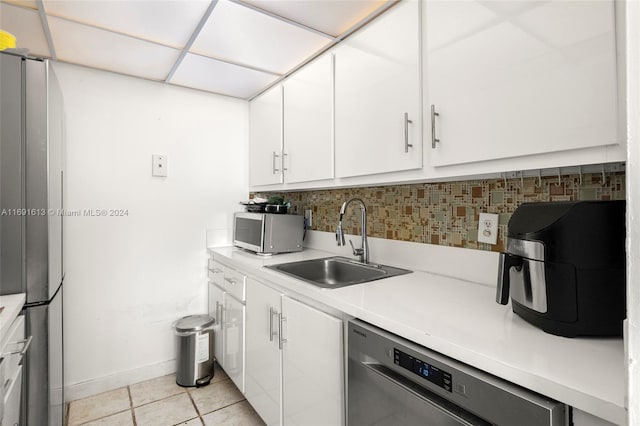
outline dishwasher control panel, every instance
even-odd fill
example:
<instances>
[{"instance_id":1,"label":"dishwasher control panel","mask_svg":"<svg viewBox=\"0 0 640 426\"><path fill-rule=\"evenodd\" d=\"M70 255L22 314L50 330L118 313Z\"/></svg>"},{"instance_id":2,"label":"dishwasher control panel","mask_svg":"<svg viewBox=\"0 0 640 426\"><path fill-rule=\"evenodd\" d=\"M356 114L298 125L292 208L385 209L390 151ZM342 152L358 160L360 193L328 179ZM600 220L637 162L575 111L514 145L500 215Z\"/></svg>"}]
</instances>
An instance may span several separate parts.
<instances>
[{"instance_id":1,"label":"dishwasher control panel","mask_svg":"<svg viewBox=\"0 0 640 426\"><path fill-rule=\"evenodd\" d=\"M451 374L404 352L394 348L394 363L407 370L425 379L449 392L452 392L452 378Z\"/></svg>"}]
</instances>

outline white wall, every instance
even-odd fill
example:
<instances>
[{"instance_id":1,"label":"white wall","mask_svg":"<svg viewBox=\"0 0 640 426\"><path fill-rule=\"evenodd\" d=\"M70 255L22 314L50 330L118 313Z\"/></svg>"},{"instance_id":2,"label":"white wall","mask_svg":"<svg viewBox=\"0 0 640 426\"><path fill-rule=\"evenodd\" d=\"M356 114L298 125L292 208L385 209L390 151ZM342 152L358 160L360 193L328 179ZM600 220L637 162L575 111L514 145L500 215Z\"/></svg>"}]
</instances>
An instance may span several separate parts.
<instances>
[{"instance_id":1,"label":"white wall","mask_svg":"<svg viewBox=\"0 0 640 426\"><path fill-rule=\"evenodd\" d=\"M183 315L207 312L206 241L207 229L225 231L231 227L231 215L240 200L247 197L248 104L244 101L66 64L55 64L54 68L61 84L66 109L66 209L128 209L127 217L67 217L65 224L64 334L66 399L71 400L174 371L174 339L171 323ZM151 154L168 155L168 178L151 177Z\"/></svg>"}]
</instances>

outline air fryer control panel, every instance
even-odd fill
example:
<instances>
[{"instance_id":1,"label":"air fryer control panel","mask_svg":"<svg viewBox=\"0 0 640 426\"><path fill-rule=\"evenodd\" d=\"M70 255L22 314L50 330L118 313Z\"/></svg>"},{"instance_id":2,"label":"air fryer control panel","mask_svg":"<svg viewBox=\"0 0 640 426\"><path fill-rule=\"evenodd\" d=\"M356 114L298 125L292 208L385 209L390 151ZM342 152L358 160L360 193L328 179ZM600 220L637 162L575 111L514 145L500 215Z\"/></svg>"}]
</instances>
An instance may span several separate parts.
<instances>
[{"instance_id":1,"label":"air fryer control panel","mask_svg":"<svg viewBox=\"0 0 640 426\"><path fill-rule=\"evenodd\" d=\"M449 392L452 392L452 378L451 374L406 353L394 348L394 363L407 370L408 370L438 386Z\"/></svg>"}]
</instances>

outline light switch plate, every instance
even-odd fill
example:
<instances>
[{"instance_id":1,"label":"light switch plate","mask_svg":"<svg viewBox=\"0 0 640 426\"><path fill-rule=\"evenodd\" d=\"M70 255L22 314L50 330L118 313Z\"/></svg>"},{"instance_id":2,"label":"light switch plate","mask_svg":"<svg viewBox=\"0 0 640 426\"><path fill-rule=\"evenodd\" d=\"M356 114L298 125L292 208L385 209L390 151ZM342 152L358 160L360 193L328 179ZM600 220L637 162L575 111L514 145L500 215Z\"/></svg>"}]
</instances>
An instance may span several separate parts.
<instances>
[{"instance_id":1,"label":"light switch plate","mask_svg":"<svg viewBox=\"0 0 640 426\"><path fill-rule=\"evenodd\" d=\"M479 219L478 232L478 241L494 245L497 243L498 229L498 214L480 213Z\"/></svg>"},{"instance_id":2,"label":"light switch plate","mask_svg":"<svg viewBox=\"0 0 640 426\"><path fill-rule=\"evenodd\" d=\"M167 177L167 156L163 155L153 154L152 157L152 176L157 177Z\"/></svg>"}]
</instances>

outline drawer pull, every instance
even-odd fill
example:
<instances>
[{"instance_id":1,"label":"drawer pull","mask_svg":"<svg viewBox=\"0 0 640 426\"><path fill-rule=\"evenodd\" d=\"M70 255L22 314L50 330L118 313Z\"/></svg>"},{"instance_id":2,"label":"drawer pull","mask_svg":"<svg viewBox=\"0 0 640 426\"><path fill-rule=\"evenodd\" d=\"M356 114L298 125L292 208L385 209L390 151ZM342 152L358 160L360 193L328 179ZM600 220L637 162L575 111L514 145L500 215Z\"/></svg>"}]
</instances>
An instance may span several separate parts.
<instances>
[{"instance_id":1,"label":"drawer pull","mask_svg":"<svg viewBox=\"0 0 640 426\"><path fill-rule=\"evenodd\" d=\"M235 286L237 283L237 281L233 279L229 278L225 278L227 277L223 278L230 284Z\"/></svg>"},{"instance_id":2,"label":"drawer pull","mask_svg":"<svg viewBox=\"0 0 640 426\"><path fill-rule=\"evenodd\" d=\"M222 269L218 268L214 268L216 267L210 269L210 271L214 273L222 273L223 271Z\"/></svg>"}]
</instances>

